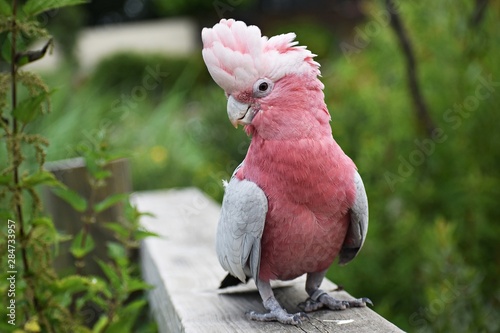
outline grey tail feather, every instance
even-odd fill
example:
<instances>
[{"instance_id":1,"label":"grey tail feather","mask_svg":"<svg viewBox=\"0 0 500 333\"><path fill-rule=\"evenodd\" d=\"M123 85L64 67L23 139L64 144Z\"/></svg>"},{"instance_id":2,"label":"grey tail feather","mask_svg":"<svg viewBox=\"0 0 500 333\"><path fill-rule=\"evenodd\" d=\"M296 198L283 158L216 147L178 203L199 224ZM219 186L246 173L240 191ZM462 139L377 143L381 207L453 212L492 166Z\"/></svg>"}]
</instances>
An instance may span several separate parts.
<instances>
[{"instance_id":1,"label":"grey tail feather","mask_svg":"<svg viewBox=\"0 0 500 333\"><path fill-rule=\"evenodd\" d=\"M221 289L238 285L239 284L243 283L242 281L230 274L227 274L227 275L222 281L219 287L219 289ZM245 283L248 282L249 278L250 277L246 277L245 282Z\"/></svg>"},{"instance_id":2,"label":"grey tail feather","mask_svg":"<svg viewBox=\"0 0 500 333\"><path fill-rule=\"evenodd\" d=\"M350 262L356 256L360 249L360 247L352 248L344 247L346 248L342 248L339 255L339 263L340 265L344 265Z\"/></svg>"}]
</instances>

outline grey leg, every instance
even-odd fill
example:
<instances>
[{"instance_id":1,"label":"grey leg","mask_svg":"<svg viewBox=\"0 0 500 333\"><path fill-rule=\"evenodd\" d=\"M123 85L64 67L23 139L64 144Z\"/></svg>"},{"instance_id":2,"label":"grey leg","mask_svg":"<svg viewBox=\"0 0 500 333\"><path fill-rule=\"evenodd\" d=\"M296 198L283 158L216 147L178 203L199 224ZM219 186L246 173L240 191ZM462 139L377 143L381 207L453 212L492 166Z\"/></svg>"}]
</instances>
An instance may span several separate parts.
<instances>
[{"instance_id":1,"label":"grey leg","mask_svg":"<svg viewBox=\"0 0 500 333\"><path fill-rule=\"evenodd\" d=\"M363 307L367 304L373 305L370 299L366 298L354 299L346 301L335 299L319 288L326 273L326 270L322 272L310 273L307 274L306 285L306 291L310 297L298 306L306 312L309 312L317 310L323 307L326 307L332 310L343 310L349 307Z\"/></svg>"},{"instance_id":2,"label":"grey leg","mask_svg":"<svg viewBox=\"0 0 500 333\"><path fill-rule=\"evenodd\" d=\"M297 325L302 323L302 321L308 318L305 313L301 312L295 314L291 314L287 313L285 309L282 308L276 299L273 293L271 286L269 282L264 282L258 279L257 285L261 298L262 298L264 307L270 312L266 313L257 313L254 311L250 311L246 313L247 318L251 320L260 321L277 321L284 324L288 324Z\"/></svg>"}]
</instances>

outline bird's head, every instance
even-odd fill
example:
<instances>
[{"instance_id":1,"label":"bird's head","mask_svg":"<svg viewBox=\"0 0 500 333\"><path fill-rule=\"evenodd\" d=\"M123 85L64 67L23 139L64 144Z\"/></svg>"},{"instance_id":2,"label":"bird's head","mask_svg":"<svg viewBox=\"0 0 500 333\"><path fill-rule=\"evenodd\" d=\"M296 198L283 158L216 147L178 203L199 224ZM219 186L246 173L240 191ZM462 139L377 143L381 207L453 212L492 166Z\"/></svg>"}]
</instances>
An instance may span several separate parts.
<instances>
[{"instance_id":1,"label":"bird's head","mask_svg":"<svg viewBox=\"0 0 500 333\"><path fill-rule=\"evenodd\" d=\"M329 118L328 112L324 106L322 89L323 85L317 78L320 74L318 63L313 60L314 55L303 46L297 46L294 33L290 33L279 35L269 38L262 36L259 28L251 25L247 26L244 22L231 19L223 19L212 28L204 28L202 32L203 48L203 58L210 73L215 82L224 90L228 98L227 109L229 119L235 127L239 124L252 128L264 123L283 123L297 121L290 112L283 114L285 109L289 110L295 108L310 109L311 100L321 99L320 109L324 109Z\"/></svg>"}]
</instances>

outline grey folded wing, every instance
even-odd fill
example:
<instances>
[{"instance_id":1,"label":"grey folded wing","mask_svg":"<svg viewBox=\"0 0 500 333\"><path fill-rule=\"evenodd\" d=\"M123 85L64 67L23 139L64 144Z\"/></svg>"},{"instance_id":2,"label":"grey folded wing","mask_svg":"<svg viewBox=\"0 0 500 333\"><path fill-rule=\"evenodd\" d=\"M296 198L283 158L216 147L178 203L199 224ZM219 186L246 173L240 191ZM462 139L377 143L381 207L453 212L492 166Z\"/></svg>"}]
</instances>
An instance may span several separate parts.
<instances>
[{"instance_id":1,"label":"grey folded wing","mask_svg":"<svg viewBox=\"0 0 500 333\"><path fill-rule=\"evenodd\" d=\"M216 237L216 249L219 261L223 268L231 274L244 282L247 276L252 277L257 280L260 262L261 240L268 208L268 203L267 198L262 189L252 182L247 180L240 180L233 176L226 186Z\"/></svg>"},{"instance_id":2,"label":"grey folded wing","mask_svg":"<svg viewBox=\"0 0 500 333\"><path fill-rule=\"evenodd\" d=\"M347 234L339 255L339 264L346 264L352 260L359 252L365 240L368 229L368 202L366 193L363 182L359 174L356 170L354 180L356 188L356 197L354 203L350 209L350 222Z\"/></svg>"}]
</instances>

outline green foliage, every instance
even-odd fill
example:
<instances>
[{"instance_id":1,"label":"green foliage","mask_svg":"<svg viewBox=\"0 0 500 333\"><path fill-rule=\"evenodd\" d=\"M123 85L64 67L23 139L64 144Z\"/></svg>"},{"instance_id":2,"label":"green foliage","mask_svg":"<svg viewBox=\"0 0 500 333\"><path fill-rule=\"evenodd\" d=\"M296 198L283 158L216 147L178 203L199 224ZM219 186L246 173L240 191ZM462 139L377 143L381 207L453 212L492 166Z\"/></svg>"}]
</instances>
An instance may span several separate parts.
<instances>
[{"instance_id":1,"label":"green foliage","mask_svg":"<svg viewBox=\"0 0 500 333\"><path fill-rule=\"evenodd\" d=\"M126 194L119 193L110 196L106 198L100 202L95 204L94 209L96 213L100 213L101 212L120 202L123 202L128 199L128 195Z\"/></svg>"},{"instance_id":2,"label":"green foliage","mask_svg":"<svg viewBox=\"0 0 500 333\"><path fill-rule=\"evenodd\" d=\"M0 15L4 16L8 16L11 15L12 12L11 7L9 4L6 0L0 0Z\"/></svg>"},{"instance_id":3,"label":"green foliage","mask_svg":"<svg viewBox=\"0 0 500 333\"><path fill-rule=\"evenodd\" d=\"M131 331L141 310L146 304L145 299L131 299L132 293L141 292L151 288L140 279L137 265L129 260L130 252L138 248L140 240L145 237L139 237L141 232L146 232L139 226L139 218L145 214L138 211L129 201L129 195L125 193L119 193L110 195L98 202L94 200L96 192L106 185L107 181L112 175L107 167L109 163L118 158L122 158L123 154L112 150L106 140L106 133L102 133L92 145L79 146L77 150L84 158L88 174L86 178L91 189L88 201L71 191L71 195L62 198L69 202L75 210L82 212L83 229L73 238L70 251L75 259L75 264L78 273L83 274L85 263L83 259L91 253L95 246L91 231L93 225L98 219L98 214L118 204L124 205L124 218L118 222L106 222L106 226L113 226L122 233L115 233L117 242L107 242L109 261L98 258L94 258L106 278L104 285L105 291L101 290L100 293L90 294L82 299L97 304L104 313L92 329L97 332ZM155 236L157 235L148 231L147 236ZM64 189L63 193L69 189Z\"/></svg>"},{"instance_id":4,"label":"green foliage","mask_svg":"<svg viewBox=\"0 0 500 333\"><path fill-rule=\"evenodd\" d=\"M55 178L53 174L47 171L43 170L39 170L31 174L27 174L21 178L21 183L25 188L29 188L44 184L50 186L58 186L60 183ZM11 179L5 174L5 179ZM8 186L9 182L6 182L4 184Z\"/></svg>"},{"instance_id":5,"label":"green foliage","mask_svg":"<svg viewBox=\"0 0 500 333\"><path fill-rule=\"evenodd\" d=\"M336 139L357 164L366 186L370 203L370 230L363 250L356 260L344 269L332 268L331 276L357 295L369 295L375 303L377 311L408 331L443 332L498 331L500 323L492 314L500 309L500 291L493 277L500 273L497 259L499 227L496 222L500 216L496 201L500 176L496 165L500 159L498 133L493 127L499 118L494 106L500 103L499 79L500 69L498 61L493 60L499 51L498 16L493 8L489 8L481 24L476 27L471 26L469 18L473 11L471 1L439 2L400 3L401 16L415 48L421 87L431 110L431 116L442 134L433 138L421 137L418 133L411 102L408 97L404 72L405 62L391 28L379 20L378 32L370 36L365 46L333 63L333 75L324 77L328 103L333 113L333 128ZM375 18L385 8L371 3L367 8L370 17ZM373 19L358 28L367 33L377 21ZM355 35L348 41L353 47L355 38L361 36ZM495 82L487 88L484 82L491 80Z\"/></svg>"},{"instance_id":6,"label":"green foliage","mask_svg":"<svg viewBox=\"0 0 500 333\"><path fill-rule=\"evenodd\" d=\"M52 189L52 192L59 197L69 204L75 211L82 213L87 210L88 204L86 200L74 191L64 186L60 186Z\"/></svg>"},{"instance_id":7,"label":"green foliage","mask_svg":"<svg viewBox=\"0 0 500 333\"><path fill-rule=\"evenodd\" d=\"M87 255L94 249L95 245L91 235L83 229L74 237L71 246L70 251L76 260L81 260Z\"/></svg>"},{"instance_id":8,"label":"green foliage","mask_svg":"<svg viewBox=\"0 0 500 333\"><path fill-rule=\"evenodd\" d=\"M45 92L39 94L26 99L19 103L15 109L13 110L12 115L21 122L25 124L30 122L34 120L39 112L41 111L41 104L47 99L49 94Z\"/></svg>"},{"instance_id":9,"label":"green foliage","mask_svg":"<svg viewBox=\"0 0 500 333\"><path fill-rule=\"evenodd\" d=\"M45 160L45 148L48 144L47 140L38 134L25 132L26 125L34 120L49 109L50 104L46 102L49 90L39 76L19 70L19 59L26 64L24 48L28 39L46 36L46 31L24 17L13 17L14 13L9 3L1 2L0 39L2 43L2 55L8 66L8 71L3 71L0 75L0 123L2 142L2 148L0 154L3 163L0 173L1 184L0 189L0 214L2 218L0 249L3 251L12 250L11 257L2 256L1 265L8 268L10 272L4 271L1 275L0 289L5 296L10 289L7 278L14 278L16 287L15 294L11 293L8 299L2 296L2 317L7 318L6 312L10 311L5 305L14 298L17 306L16 318L9 318L13 322L2 321L0 328L3 332L16 327L10 323L19 323L18 327L25 329L43 326L48 322L60 322L55 309L53 317L48 318L44 307L51 298L44 295L54 281L55 273L51 266L54 250L52 246L61 240L50 221L40 213L40 202L36 188L42 185L54 186L58 183L55 178L41 167ZM26 93L23 100L18 92L23 89ZM35 60L28 57L27 61Z\"/></svg>"},{"instance_id":10,"label":"green foliage","mask_svg":"<svg viewBox=\"0 0 500 333\"><path fill-rule=\"evenodd\" d=\"M187 88L186 86L179 86L183 83L180 79L184 76L184 83L195 81L197 85L203 82L208 83L210 79L209 74L201 70L203 65L198 59L172 58L167 58L163 55L159 54L154 54L144 55L137 53L119 53L102 60L94 70L89 80L89 84L97 90L104 91L110 91L119 95L126 95L128 98L140 100L145 99L141 95L147 95L147 99L155 104L159 103L163 100L163 96L172 92L178 89L183 90Z\"/></svg>"},{"instance_id":11,"label":"green foliage","mask_svg":"<svg viewBox=\"0 0 500 333\"><path fill-rule=\"evenodd\" d=\"M35 0L28 0L22 7L22 11L26 16L32 17L40 14L47 11L57 9L64 7L70 6L87 3L89 0L45 0L43 3L39 1Z\"/></svg>"},{"instance_id":12,"label":"green foliage","mask_svg":"<svg viewBox=\"0 0 500 333\"><path fill-rule=\"evenodd\" d=\"M17 10L12 9L19 5L14 1L10 4L2 0L0 6L0 39L2 43L2 57L8 64L8 71L0 73L0 128L2 140L0 175L0 216L3 222L0 228L0 250L8 255L2 256L0 262L4 268L0 274L0 289L2 297L0 332L130 332L134 330L139 315L144 313L146 302L143 292L151 287L141 280L137 264L129 260L130 251L137 248L141 239L155 234L140 229L139 218L142 214L129 204L124 206L126 210L122 234L117 237L118 242L108 244L110 261L99 260L105 279L83 273L84 259L96 245L90 232L97 214L115 205L128 201L128 194L112 195L95 203L92 196L84 198L57 180L54 175L44 169L48 141L33 128L50 109L50 96L53 92L37 74L19 70L22 65L42 58L51 44L51 39L41 51L26 51L25 47L32 38L47 36L47 32L39 24L36 15L52 9L85 2L80 0L28 1ZM72 237L59 234L50 218L46 217L42 211L38 191L41 186L49 187L61 198L82 214L83 228L73 237L70 250L75 259L75 273L62 274L54 271L54 258L57 254L60 242L67 241ZM94 146L79 147L76 151L83 155L87 166L89 185L93 192L105 185L111 174L106 168L107 164L123 155L112 152L102 136ZM92 310L94 314L102 313L95 323L89 322L84 316L90 306L98 307ZM154 330L154 324L143 326Z\"/></svg>"}]
</instances>

